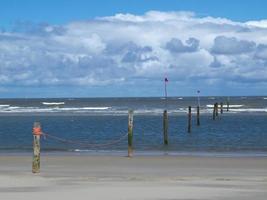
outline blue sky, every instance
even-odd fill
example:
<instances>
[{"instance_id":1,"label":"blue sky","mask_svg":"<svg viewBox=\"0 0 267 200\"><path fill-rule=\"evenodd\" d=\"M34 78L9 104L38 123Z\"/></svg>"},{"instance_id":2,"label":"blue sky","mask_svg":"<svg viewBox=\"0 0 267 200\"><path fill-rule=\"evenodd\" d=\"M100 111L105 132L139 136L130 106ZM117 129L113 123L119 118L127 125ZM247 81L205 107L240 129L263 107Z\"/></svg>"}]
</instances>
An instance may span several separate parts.
<instances>
[{"instance_id":1,"label":"blue sky","mask_svg":"<svg viewBox=\"0 0 267 200\"><path fill-rule=\"evenodd\" d=\"M112 96L161 96L163 92L163 76L169 76L168 93L173 96L194 95L199 88L203 95L267 95L267 14L266 10L267 1L261 0L248 1L232 0L217 1L211 0L112 0L100 0L96 1L80 0L0 0L0 97L47 97Z\"/></svg>"},{"instance_id":2,"label":"blue sky","mask_svg":"<svg viewBox=\"0 0 267 200\"><path fill-rule=\"evenodd\" d=\"M0 0L0 10L1 26L9 26L19 20L23 21L46 22L60 24L66 23L77 20L84 20L101 16L115 15L117 13L123 13L142 14L150 10L171 11L177 11L181 10L192 11L203 16L223 17L238 21L257 20L267 18L267 14L266 10L267 6L267 1L263 0L185 0L96 0L20 0Z\"/></svg>"}]
</instances>

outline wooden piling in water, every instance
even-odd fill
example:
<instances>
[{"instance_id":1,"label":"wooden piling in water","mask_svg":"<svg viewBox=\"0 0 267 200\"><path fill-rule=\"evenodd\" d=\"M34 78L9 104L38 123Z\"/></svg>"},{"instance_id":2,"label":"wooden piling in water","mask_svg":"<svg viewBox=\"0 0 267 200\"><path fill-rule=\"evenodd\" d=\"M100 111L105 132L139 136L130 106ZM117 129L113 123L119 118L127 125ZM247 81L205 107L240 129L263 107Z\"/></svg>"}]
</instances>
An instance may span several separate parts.
<instances>
[{"instance_id":1,"label":"wooden piling in water","mask_svg":"<svg viewBox=\"0 0 267 200\"><path fill-rule=\"evenodd\" d=\"M220 105L220 113L223 114L223 102L221 102Z\"/></svg>"},{"instance_id":2,"label":"wooden piling in water","mask_svg":"<svg viewBox=\"0 0 267 200\"><path fill-rule=\"evenodd\" d=\"M200 126L200 108L201 107L197 106L197 126Z\"/></svg>"},{"instance_id":3,"label":"wooden piling in water","mask_svg":"<svg viewBox=\"0 0 267 200\"><path fill-rule=\"evenodd\" d=\"M128 157L132 157L133 155L133 110L129 110L128 115Z\"/></svg>"},{"instance_id":4,"label":"wooden piling in water","mask_svg":"<svg viewBox=\"0 0 267 200\"><path fill-rule=\"evenodd\" d=\"M229 100L227 100L227 113L229 110Z\"/></svg>"},{"instance_id":5,"label":"wooden piling in water","mask_svg":"<svg viewBox=\"0 0 267 200\"><path fill-rule=\"evenodd\" d=\"M164 145L168 145L168 115L167 110L164 110L163 115L163 135L164 139L163 137L164 141Z\"/></svg>"},{"instance_id":6,"label":"wooden piling in water","mask_svg":"<svg viewBox=\"0 0 267 200\"><path fill-rule=\"evenodd\" d=\"M189 106L188 109L188 133L191 133L191 123L192 115L191 110L191 106Z\"/></svg>"},{"instance_id":7,"label":"wooden piling in water","mask_svg":"<svg viewBox=\"0 0 267 200\"><path fill-rule=\"evenodd\" d=\"M216 117L218 117L218 103L216 101L215 105L215 109Z\"/></svg>"},{"instance_id":8,"label":"wooden piling in water","mask_svg":"<svg viewBox=\"0 0 267 200\"><path fill-rule=\"evenodd\" d=\"M213 120L215 120L216 116L216 102L213 107Z\"/></svg>"},{"instance_id":9,"label":"wooden piling in water","mask_svg":"<svg viewBox=\"0 0 267 200\"><path fill-rule=\"evenodd\" d=\"M32 171L34 173L39 173L40 171L40 138L42 133L41 128L41 126L39 122L35 122L33 128L33 154Z\"/></svg>"}]
</instances>

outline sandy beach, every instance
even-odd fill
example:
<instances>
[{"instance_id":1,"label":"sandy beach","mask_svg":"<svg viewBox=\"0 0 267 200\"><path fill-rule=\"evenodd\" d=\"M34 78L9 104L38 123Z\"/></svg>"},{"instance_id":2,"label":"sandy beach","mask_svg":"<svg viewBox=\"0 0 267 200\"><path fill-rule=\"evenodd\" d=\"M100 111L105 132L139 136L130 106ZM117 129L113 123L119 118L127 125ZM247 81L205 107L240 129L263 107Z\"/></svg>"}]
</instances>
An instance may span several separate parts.
<instances>
[{"instance_id":1,"label":"sandy beach","mask_svg":"<svg viewBox=\"0 0 267 200\"><path fill-rule=\"evenodd\" d=\"M244 199L265 200L267 195L267 157L234 157L230 158L222 157L167 156L139 156L131 158L116 156L70 155L42 155L41 168L41 174L31 174L31 155L25 155L18 156L12 155L5 156L0 155L0 197L4 200L13 200L20 199L24 200L39 199L63 199L67 200L80 199L109 199L114 200L123 199L127 200L142 199L164 199L168 200L181 199Z\"/></svg>"}]
</instances>

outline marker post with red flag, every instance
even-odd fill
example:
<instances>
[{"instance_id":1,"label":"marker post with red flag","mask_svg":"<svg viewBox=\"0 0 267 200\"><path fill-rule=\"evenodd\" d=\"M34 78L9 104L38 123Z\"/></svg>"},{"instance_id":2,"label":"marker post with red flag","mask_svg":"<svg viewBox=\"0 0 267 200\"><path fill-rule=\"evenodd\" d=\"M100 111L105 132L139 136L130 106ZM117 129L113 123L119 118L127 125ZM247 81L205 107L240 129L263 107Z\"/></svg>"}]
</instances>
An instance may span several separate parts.
<instances>
[{"instance_id":1,"label":"marker post with red flag","mask_svg":"<svg viewBox=\"0 0 267 200\"><path fill-rule=\"evenodd\" d=\"M198 105L200 108L200 90L197 90L197 95L198 101Z\"/></svg>"},{"instance_id":2,"label":"marker post with red flag","mask_svg":"<svg viewBox=\"0 0 267 200\"><path fill-rule=\"evenodd\" d=\"M165 99L167 99L167 88L168 78L166 76L164 80L165 86Z\"/></svg>"},{"instance_id":3,"label":"marker post with red flag","mask_svg":"<svg viewBox=\"0 0 267 200\"><path fill-rule=\"evenodd\" d=\"M165 100L164 98L165 104L165 109L163 113L163 138L164 142L163 140L164 145L168 145L168 121L167 106L167 87L168 79L166 76L164 80L165 92Z\"/></svg>"},{"instance_id":4,"label":"marker post with red flag","mask_svg":"<svg viewBox=\"0 0 267 200\"><path fill-rule=\"evenodd\" d=\"M198 100L197 113L197 126L200 126L200 90L198 90L197 93L198 97L197 95Z\"/></svg>"},{"instance_id":5,"label":"marker post with red flag","mask_svg":"<svg viewBox=\"0 0 267 200\"><path fill-rule=\"evenodd\" d=\"M167 100L168 96L167 89L167 85L168 81L169 81L167 77L164 78L164 82L165 96L165 100L164 98L165 102L165 109L167 109Z\"/></svg>"}]
</instances>

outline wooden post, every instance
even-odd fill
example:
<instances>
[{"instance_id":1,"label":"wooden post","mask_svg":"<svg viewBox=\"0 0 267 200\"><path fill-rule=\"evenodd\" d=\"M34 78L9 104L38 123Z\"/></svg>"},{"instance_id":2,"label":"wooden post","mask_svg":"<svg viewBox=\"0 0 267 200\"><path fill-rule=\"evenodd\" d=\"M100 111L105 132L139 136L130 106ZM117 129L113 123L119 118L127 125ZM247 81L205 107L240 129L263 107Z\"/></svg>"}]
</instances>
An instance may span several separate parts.
<instances>
[{"instance_id":1,"label":"wooden post","mask_svg":"<svg viewBox=\"0 0 267 200\"><path fill-rule=\"evenodd\" d=\"M215 105L216 117L218 117L218 103L216 101Z\"/></svg>"},{"instance_id":2,"label":"wooden post","mask_svg":"<svg viewBox=\"0 0 267 200\"><path fill-rule=\"evenodd\" d=\"M167 110L164 110L163 115L163 131L164 141L164 145L168 145L168 115Z\"/></svg>"},{"instance_id":3,"label":"wooden post","mask_svg":"<svg viewBox=\"0 0 267 200\"><path fill-rule=\"evenodd\" d=\"M133 153L133 110L129 110L128 115L128 157L132 157Z\"/></svg>"},{"instance_id":4,"label":"wooden post","mask_svg":"<svg viewBox=\"0 0 267 200\"><path fill-rule=\"evenodd\" d=\"M220 113L223 114L223 102L221 102L220 105Z\"/></svg>"},{"instance_id":5,"label":"wooden post","mask_svg":"<svg viewBox=\"0 0 267 200\"><path fill-rule=\"evenodd\" d=\"M189 106L188 109L188 133L191 133L191 118L192 120L191 111L191 106Z\"/></svg>"},{"instance_id":6,"label":"wooden post","mask_svg":"<svg viewBox=\"0 0 267 200\"><path fill-rule=\"evenodd\" d=\"M197 126L200 126L200 108L201 107L197 106Z\"/></svg>"},{"instance_id":7,"label":"wooden post","mask_svg":"<svg viewBox=\"0 0 267 200\"><path fill-rule=\"evenodd\" d=\"M213 114L212 119L215 120L216 112L216 102L213 107Z\"/></svg>"},{"instance_id":8,"label":"wooden post","mask_svg":"<svg viewBox=\"0 0 267 200\"><path fill-rule=\"evenodd\" d=\"M34 173L39 173L40 171L40 138L42 133L41 128L41 126L39 122L35 122L33 128L33 154L32 171Z\"/></svg>"},{"instance_id":9,"label":"wooden post","mask_svg":"<svg viewBox=\"0 0 267 200\"><path fill-rule=\"evenodd\" d=\"M229 110L229 100L227 100L227 113Z\"/></svg>"}]
</instances>

